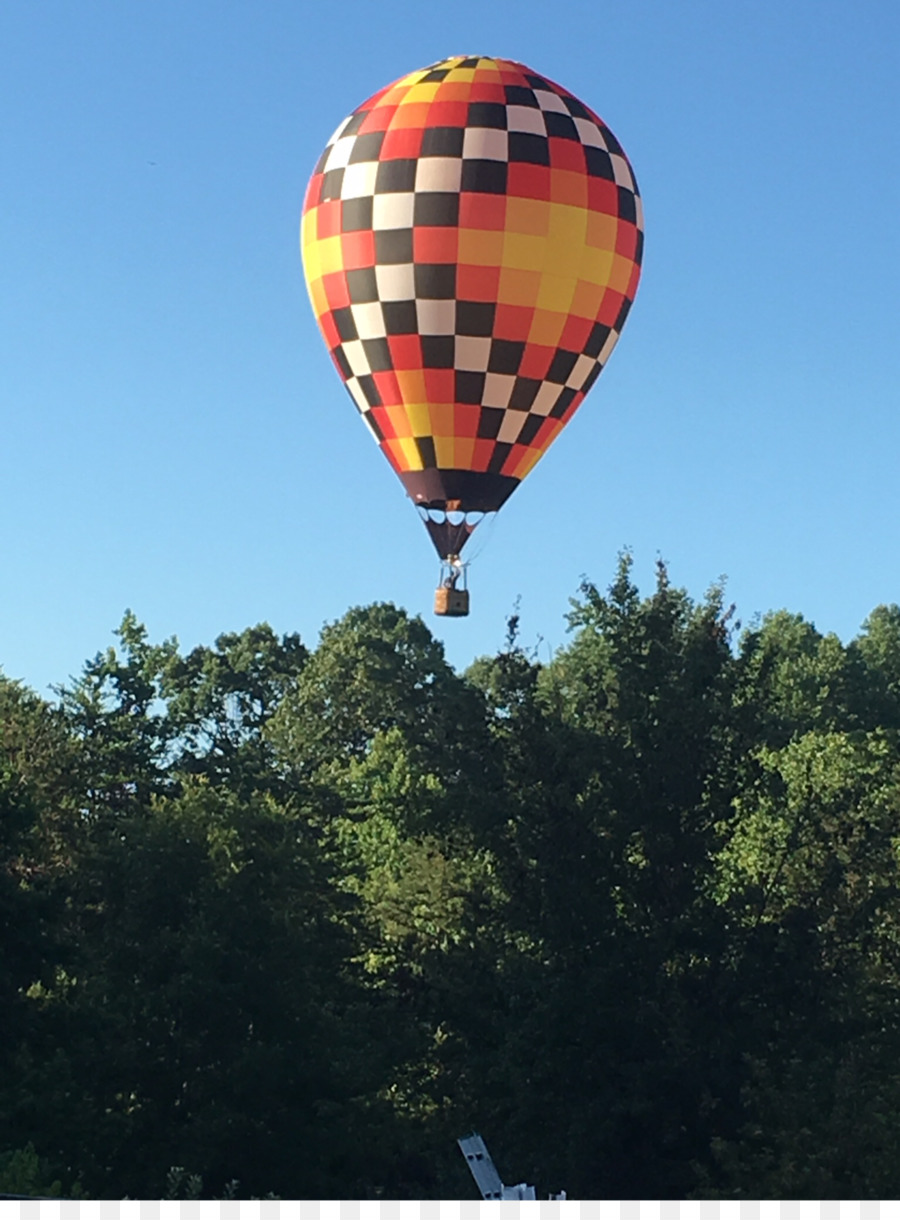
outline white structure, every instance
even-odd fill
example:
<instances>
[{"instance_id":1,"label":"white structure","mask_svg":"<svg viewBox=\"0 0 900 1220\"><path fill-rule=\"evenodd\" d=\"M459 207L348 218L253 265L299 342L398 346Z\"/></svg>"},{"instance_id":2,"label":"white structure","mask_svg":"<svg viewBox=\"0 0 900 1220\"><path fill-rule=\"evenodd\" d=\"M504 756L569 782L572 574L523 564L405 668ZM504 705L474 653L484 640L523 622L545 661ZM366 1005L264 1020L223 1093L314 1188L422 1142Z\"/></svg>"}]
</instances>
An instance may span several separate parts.
<instances>
[{"instance_id":1,"label":"white structure","mask_svg":"<svg viewBox=\"0 0 900 1220\"><path fill-rule=\"evenodd\" d=\"M511 1187L504 1185L481 1136L474 1133L457 1141L484 1200L536 1200L535 1187L521 1183ZM565 1199L565 1191L558 1195L551 1195L550 1199Z\"/></svg>"}]
</instances>

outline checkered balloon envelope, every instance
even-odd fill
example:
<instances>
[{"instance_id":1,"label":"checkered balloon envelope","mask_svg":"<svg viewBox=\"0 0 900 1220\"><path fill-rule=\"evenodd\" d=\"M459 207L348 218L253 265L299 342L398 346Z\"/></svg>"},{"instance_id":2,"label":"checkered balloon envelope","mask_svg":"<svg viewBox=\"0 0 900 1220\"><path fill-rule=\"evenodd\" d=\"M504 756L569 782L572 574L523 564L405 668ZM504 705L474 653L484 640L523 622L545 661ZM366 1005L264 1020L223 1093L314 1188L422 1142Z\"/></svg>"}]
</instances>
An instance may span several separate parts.
<instances>
[{"instance_id":1,"label":"checkered balloon envelope","mask_svg":"<svg viewBox=\"0 0 900 1220\"><path fill-rule=\"evenodd\" d=\"M597 379L619 337L637 288L643 244L643 217L638 187L624 151L605 123L567 90L514 61L484 57L454 57L408 75L378 92L341 123L322 154L307 188L300 239L309 294L326 344L357 409L420 511L441 558L458 555L480 515L497 511L551 445Z\"/></svg>"}]
</instances>

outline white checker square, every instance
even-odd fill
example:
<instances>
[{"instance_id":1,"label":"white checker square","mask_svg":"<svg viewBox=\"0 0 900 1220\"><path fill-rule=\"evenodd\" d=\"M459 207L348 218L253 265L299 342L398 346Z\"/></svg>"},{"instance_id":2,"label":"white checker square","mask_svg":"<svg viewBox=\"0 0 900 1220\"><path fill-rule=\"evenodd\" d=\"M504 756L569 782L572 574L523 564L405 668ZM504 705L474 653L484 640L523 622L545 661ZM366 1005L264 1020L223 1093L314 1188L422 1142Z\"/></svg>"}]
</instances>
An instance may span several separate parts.
<instances>
[{"instance_id":1,"label":"white checker square","mask_svg":"<svg viewBox=\"0 0 900 1220\"><path fill-rule=\"evenodd\" d=\"M354 377L368 374L371 370L360 340L345 341L342 345L344 355L350 367Z\"/></svg>"},{"instance_id":2,"label":"white checker square","mask_svg":"<svg viewBox=\"0 0 900 1220\"><path fill-rule=\"evenodd\" d=\"M558 384L543 382L530 409L531 413L546 417L555 405L561 392L561 388Z\"/></svg>"},{"instance_id":3,"label":"white checker square","mask_svg":"<svg viewBox=\"0 0 900 1220\"><path fill-rule=\"evenodd\" d=\"M379 162L373 161L348 165L344 171L341 192L341 199L365 197L374 194L376 178Z\"/></svg>"},{"instance_id":4,"label":"white checker square","mask_svg":"<svg viewBox=\"0 0 900 1220\"><path fill-rule=\"evenodd\" d=\"M376 285L380 301L414 300L415 296L414 265L410 264L383 264L375 266Z\"/></svg>"},{"instance_id":5,"label":"white checker square","mask_svg":"<svg viewBox=\"0 0 900 1220\"><path fill-rule=\"evenodd\" d=\"M596 359L583 354L577 359L565 383L568 388L580 390L584 383L596 364Z\"/></svg>"},{"instance_id":6,"label":"white checker square","mask_svg":"<svg viewBox=\"0 0 900 1220\"><path fill-rule=\"evenodd\" d=\"M352 303L350 307L356 328L360 339L384 338L387 333L380 301L363 303Z\"/></svg>"},{"instance_id":7,"label":"white checker square","mask_svg":"<svg viewBox=\"0 0 900 1220\"><path fill-rule=\"evenodd\" d=\"M507 110L507 125L509 131L534 133L546 137L546 124L541 110L526 106L508 105Z\"/></svg>"},{"instance_id":8,"label":"white checker square","mask_svg":"<svg viewBox=\"0 0 900 1220\"><path fill-rule=\"evenodd\" d=\"M507 162L509 158L508 143L508 135L507 131L490 128L466 128L464 137L463 154L463 159L475 159Z\"/></svg>"},{"instance_id":9,"label":"white checker square","mask_svg":"<svg viewBox=\"0 0 900 1220\"><path fill-rule=\"evenodd\" d=\"M636 222L637 228L642 231L644 227L644 220L642 200L640 196L635 194Z\"/></svg>"},{"instance_id":10,"label":"white checker square","mask_svg":"<svg viewBox=\"0 0 900 1220\"><path fill-rule=\"evenodd\" d=\"M486 375L482 404L486 406L501 408L507 408L514 388L516 379L513 375L490 373Z\"/></svg>"},{"instance_id":11,"label":"white checker square","mask_svg":"<svg viewBox=\"0 0 900 1220\"><path fill-rule=\"evenodd\" d=\"M341 136L343 132L350 122L353 117L352 113L346 117L339 125L332 135L328 142L328 146L336 143Z\"/></svg>"},{"instance_id":12,"label":"white checker square","mask_svg":"<svg viewBox=\"0 0 900 1220\"><path fill-rule=\"evenodd\" d=\"M600 130L596 123L592 120L580 117L574 117L574 123L582 144L600 148L606 150L606 143Z\"/></svg>"},{"instance_id":13,"label":"white checker square","mask_svg":"<svg viewBox=\"0 0 900 1220\"><path fill-rule=\"evenodd\" d=\"M426 157L420 159L417 164L415 183L415 191L458 192L461 185L462 163L459 158L447 157Z\"/></svg>"},{"instance_id":14,"label":"white checker square","mask_svg":"<svg viewBox=\"0 0 900 1220\"><path fill-rule=\"evenodd\" d=\"M351 153L356 141L355 134L338 140L331 148L324 166L324 172L340 168L345 168L348 164Z\"/></svg>"},{"instance_id":15,"label":"white checker square","mask_svg":"<svg viewBox=\"0 0 900 1220\"><path fill-rule=\"evenodd\" d=\"M602 367L606 363L619 338L618 332L614 329L612 329L597 357L597 361Z\"/></svg>"},{"instance_id":16,"label":"white checker square","mask_svg":"<svg viewBox=\"0 0 900 1220\"><path fill-rule=\"evenodd\" d=\"M515 410L508 410L501 423L496 439L499 442L512 444L517 441L525 421L528 417L528 412L522 412Z\"/></svg>"},{"instance_id":17,"label":"white checker square","mask_svg":"<svg viewBox=\"0 0 900 1220\"><path fill-rule=\"evenodd\" d=\"M492 341L491 337L457 336L455 340L455 353L454 362L456 369L467 371L486 372L489 363Z\"/></svg>"},{"instance_id":18,"label":"white checker square","mask_svg":"<svg viewBox=\"0 0 900 1220\"><path fill-rule=\"evenodd\" d=\"M369 405L361 388L355 379L350 379L345 384L360 411L364 413L369 410Z\"/></svg>"},{"instance_id":19,"label":"white checker square","mask_svg":"<svg viewBox=\"0 0 900 1220\"><path fill-rule=\"evenodd\" d=\"M534 95L541 109L545 111L554 111L569 116L569 111L562 99L556 94L552 92L539 89L534 89Z\"/></svg>"},{"instance_id":20,"label":"white checker square","mask_svg":"<svg viewBox=\"0 0 900 1220\"><path fill-rule=\"evenodd\" d=\"M453 335L455 328L455 321L456 301L451 299L442 300L416 300L418 327L419 333L425 335Z\"/></svg>"},{"instance_id":21,"label":"white checker square","mask_svg":"<svg viewBox=\"0 0 900 1220\"><path fill-rule=\"evenodd\" d=\"M622 156L612 153L610 157L614 173L615 180L618 185L626 187L631 190L634 190L634 181L627 162Z\"/></svg>"},{"instance_id":22,"label":"white checker square","mask_svg":"<svg viewBox=\"0 0 900 1220\"><path fill-rule=\"evenodd\" d=\"M414 194L410 192L391 192L373 195L373 204L372 229L377 230L408 229L413 227L414 203Z\"/></svg>"}]
</instances>

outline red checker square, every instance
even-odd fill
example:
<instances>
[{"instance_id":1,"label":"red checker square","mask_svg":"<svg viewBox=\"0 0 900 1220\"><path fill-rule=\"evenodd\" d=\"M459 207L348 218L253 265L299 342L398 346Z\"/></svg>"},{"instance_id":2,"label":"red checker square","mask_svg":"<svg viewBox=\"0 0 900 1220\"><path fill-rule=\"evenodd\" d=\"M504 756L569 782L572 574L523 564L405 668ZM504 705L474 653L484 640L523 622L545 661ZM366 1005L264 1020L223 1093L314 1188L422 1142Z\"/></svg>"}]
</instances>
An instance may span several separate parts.
<instances>
[{"instance_id":1,"label":"red checker square","mask_svg":"<svg viewBox=\"0 0 900 1220\"><path fill-rule=\"evenodd\" d=\"M332 349L336 347L342 342L334 319L330 311L326 311L318 320L319 326L328 347Z\"/></svg>"},{"instance_id":2,"label":"red checker square","mask_svg":"<svg viewBox=\"0 0 900 1220\"><path fill-rule=\"evenodd\" d=\"M620 220L617 228L615 248L615 252L628 258L634 259L637 246L637 230L635 225Z\"/></svg>"},{"instance_id":3,"label":"red checker square","mask_svg":"<svg viewBox=\"0 0 900 1220\"><path fill-rule=\"evenodd\" d=\"M386 133L379 156L380 161L417 158L421 151L423 132L422 128L412 127L390 128Z\"/></svg>"},{"instance_id":4,"label":"red checker square","mask_svg":"<svg viewBox=\"0 0 900 1220\"><path fill-rule=\"evenodd\" d=\"M589 203L589 191L588 184L590 180L586 174L580 171L558 168L554 166L551 171L551 198L553 202L582 207L586 209Z\"/></svg>"},{"instance_id":5,"label":"red checker square","mask_svg":"<svg viewBox=\"0 0 900 1220\"><path fill-rule=\"evenodd\" d=\"M322 284L327 302L331 310L343 308L350 304L348 287L344 270L327 274L322 277Z\"/></svg>"},{"instance_id":6,"label":"red checker square","mask_svg":"<svg viewBox=\"0 0 900 1220\"><path fill-rule=\"evenodd\" d=\"M383 407L375 407L371 409L371 413L373 420L380 430L384 439L394 439L396 434L390 418L390 413Z\"/></svg>"},{"instance_id":7,"label":"red checker square","mask_svg":"<svg viewBox=\"0 0 900 1220\"><path fill-rule=\"evenodd\" d=\"M494 337L522 342L526 342L534 316L534 308L498 303L496 308L493 332Z\"/></svg>"},{"instance_id":8,"label":"red checker square","mask_svg":"<svg viewBox=\"0 0 900 1220\"><path fill-rule=\"evenodd\" d=\"M466 127L468 113L466 100L446 100L440 92L431 103L428 112L427 126L454 127Z\"/></svg>"},{"instance_id":9,"label":"red checker square","mask_svg":"<svg viewBox=\"0 0 900 1220\"><path fill-rule=\"evenodd\" d=\"M550 197L551 171L549 167L522 162L513 162L508 165L508 182L507 191L508 195L531 199L549 201Z\"/></svg>"},{"instance_id":10,"label":"red checker square","mask_svg":"<svg viewBox=\"0 0 900 1220\"><path fill-rule=\"evenodd\" d=\"M341 232L342 208L341 200L329 200L320 204L316 212L316 236L319 240L337 235Z\"/></svg>"},{"instance_id":11,"label":"red checker square","mask_svg":"<svg viewBox=\"0 0 900 1220\"><path fill-rule=\"evenodd\" d=\"M320 204L321 196L321 191L324 175L320 173L314 175L308 184L304 200L303 209L304 213Z\"/></svg>"},{"instance_id":12,"label":"red checker square","mask_svg":"<svg viewBox=\"0 0 900 1220\"><path fill-rule=\"evenodd\" d=\"M556 348L534 343L527 343L520 364L518 372L520 376L539 380L543 380L547 373L556 351Z\"/></svg>"},{"instance_id":13,"label":"red checker square","mask_svg":"<svg viewBox=\"0 0 900 1220\"><path fill-rule=\"evenodd\" d=\"M454 432L456 437L472 439L476 438L481 412L481 406L465 404L456 404L454 408Z\"/></svg>"},{"instance_id":14,"label":"red checker square","mask_svg":"<svg viewBox=\"0 0 900 1220\"><path fill-rule=\"evenodd\" d=\"M402 400L396 376L393 370L382 370L372 374L373 379L383 403L386 406L399 404Z\"/></svg>"},{"instance_id":15,"label":"red checker square","mask_svg":"<svg viewBox=\"0 0 900 1220\"><path fill-rule=\"evenodd\" d=\"M548 417L544 420L535 436L531 442L531 448L542 451L546 450L558 434L563 426L560 420Z\"/></svg>"},{"instance_id":16,"label":"red checker square","mask_svg":"<svg viewBox=\"0 0 900 1220\"><path fill-rule=\"evenodd\" d=\"M472 459L471 468L476 471L483 472L487 471L488 466L493 455L495 444L493 440L480 439L475 441Z\"/></svg>"},{"instance_id":17,"label":"red checker square","mask_svg":"<svg viewBox=\"0 0 900 1220\"><path fill-rule=\"evenodd\" d=\"M387 130L391 120L397 108L396 104L380 106L371 110L361 122L358 134L363 134Z\"/></svg>"},{"instance_id":18,"label":"red checker square","mask_svg":"<svg viewBox=\"0 0 900 1220\"><path fill-rule=\"evenodd\" d=\"M458 229L454 227L442 227L418 226L413 229L413 261L418 264L426 263L443 264L456 262L458 255Z\"/></svg>"},{"instance_id":19,"label":"red checker square","mask_svg":"<svg viewBox=\"0 0 900 1220\"><path fill-rule=\"evenodd\" d=\"M552 136L548 139L551 165L554 168L572 170L586 175L586 167L584 146L578 141Z\"/></svg>"},{"instance_id":20,"label":"red checker square","mask_svg":"<svg viewBox=\"0 0 900 1220\"><path fill-rule=\"evenodd\" d=\"M392 438L387 438L380 445L381 450L389 462L393 470L399 474L403 470L398 459L396 444Z\"/></svg>"},{"instance_id":21,"label":"red checker square","mask_svg":"<svg viewBox=\"0 0 900 1220\"><path fill-rule=\"evenodd\" d=\"M501 469L502 474L513 475L521 461L529 452L529 446L517 443L514 443Z\"/></svg>"},{"instance_id":22,"label":"red checker square","mask_svg":"<svg viewBox=\"0 0 900 1220\"><path fill-rule=\"evenodd\" d=\"M341 238L341 246L345 271L376 266L374 231L370 230L361 230L343 234Z\"/></svg>"},{"instance_id":23,"label":"red checker square","mask_svg":"<svg viewBox=\"0 0 900 1220\"><path fill-rule=\"evenodd\" d=\"M414 334L404 334L400 335L387 335L387 341L394 370L417 370L421 368L422 362L422 354L419 336Z\"/></svg>"},{"instance_id":24,"label":"red checker square","mask_svg":"<svg viewBox=\"0 0 900 1220\"><path fill-rule=\"evenodd\" d=\"M469 266L463 263L457 266L456 299L494 303L498 298L501 269L497 267Z\"/></svg>"},{"instance_id":25,"label":"red checker square","mask_svg":"<svg viewBox=\"0 0 900 1220\"><path fill-rule=\"evenodd\" d=\"M588 206L591 210L604 214L618 216L618 192L616 184L608 180L594 177L588 177Z\"/></svg>"},{"instance_id":26,"label":"red checker square","mask_svg":"<svg viewBox=\"0 0 900 1220\"><path fill-rule=\"evenodd\" d=\"M506 226L506 196L480 192L462 191L459 196L459 227L481 230L503 231Z\"/></svg>"},{"instance_id":27,"label":"red checker square","mask_svg":"<svg viewBox=\"0 0 900 1220\"><path fill-rule=\"evenodd\" d=\"M570 315L565 324L560 339L559 346L567 351L583 352L594 324L594 319L587 319L574 315Z\"/></svg>"},{"instance_id":28,"label":"red checker square","mask_svg":"<svg viewBox=\"0 0 900 1220\"><path fill-rule=\"evenodd\" d=\"M423 370L427 400L432 403L453 403L455 398L455 373L453 369L441 369L427 368Z\"/></svg>"},{"instance_id":29,"label":"red checker square","mask_svg":"<svg viewBox=\"0 0 900 1220\"><path fill-rule=\"evenodd\" d=\"M635 263L632 268L625 294L630 301L632 302L636 293L641 271L640 265Z\"/></svg>"},{"instance_id":30,"label":"red checker square","mask_svg":"<svg viewBox=\"0 0 900 1220\"><path fill-rule=\"evenodd\" d=\"M485 102L506 104L505 92L502 83L494 76L492 80L475 80L472 84L469 96L470 102Z\"/></svg>"},{"instance_id":31,"label":"red checker square","mask_svg":"<svg viewBox=\"0 0 900 1220\"><path fill-rule=\"evenodd\" d=\"M356 110L370 110L378 105L379 103L393 87L393 82L378 90Z\"/></svg>"},{"instance_id":32,"label":"red checker square","mask_svg":"<svg viewBox=\"0 0 900 1220\"><path fill-rule=\"evenodd\" d=\"M614 326L624 299L623 295L611 289L606 289L598 314L598 321L607 326Z\"/></svg>"}]
</instances>

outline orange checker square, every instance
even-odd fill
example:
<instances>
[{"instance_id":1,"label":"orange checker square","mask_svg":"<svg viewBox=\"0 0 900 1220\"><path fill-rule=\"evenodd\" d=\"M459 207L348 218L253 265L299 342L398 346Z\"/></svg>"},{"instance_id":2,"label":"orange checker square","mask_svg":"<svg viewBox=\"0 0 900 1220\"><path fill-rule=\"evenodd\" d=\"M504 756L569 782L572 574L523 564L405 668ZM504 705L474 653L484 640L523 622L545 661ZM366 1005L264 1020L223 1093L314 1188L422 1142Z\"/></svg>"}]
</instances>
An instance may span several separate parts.
<instances>
[{"instance_id":1,"label":"orange checker square","mask_svg":"<svg viewBox=\"0 0 900 1220\"><path fill-rule=\"evenodd\" d=\"M387 130L393 117L396 107L395 105L381 105L369 111L360 123L359 134L367 134Z\"/></svg>"},{"instance_id":2,"label":"orange checker square","mask_svg":"<svg viewBox=\"0 0 900 1220\"><path fill-rule=\"evenodd\" d=\"M552 202L577 206L587 209L589 205L589 178L583 172L569 169L554 168L550 170L551 176L550 190Z\"/></svg>"},{"instance_id":3,"label":"orange checker square","mask_svg":"<svg viewBox=\"0 0 900 1220\"><path fill-rule=\"evenodd\" d=\"M428 125L443 127L466 127L468 111L466 100L445 99L440 91L436 98L430 105L428 113Z\"/></svg>"},{"instance_id":4,"label":"orange checker square","mask_svg":"<svg viewBox=\"0 0 900 1220\"><path fill-rule=\"evenodd\" d=\"M338 271L326 274L322 278L322 284L330 310L344 308L350 304L349 292L345 272Z\"/></svg>"},{"instance_id":5,"label":"orange checker square","mask_svg":"<svg viewBox=\"0 0 900 1220\"><path fill-rule=\"evenodd\" d=\"M522 162L512 162L508 165L507 178L507 196L517 197L549 201L551 197L551 167Z\"/></svg>"},{"instance_id":6,"label":"orange checker square","mask_svg":"<svg viewBox=\"0 0 900 1220\"><path fill-rule=\"evenodd\" d=\"M457 284L456 291L457 299L493 303L497 300L499 290L500 266L468 265L460 261L457 267Z\"/></svg>"},{"instance_id":7,"label":"orange checker square","mask_svg":"<svg viewBox=\"0 0 900 1220\"><path fill-rule=\"evenodd\" d=\"M423 372L425 381L426 399L429 403L453 403L455 398L455 374L453 369L424 368Z\"/></svg>"},{"instance_id":8,"label":"orange checker square","mask_svg":"<svg viewBox=\"0 0 900 1220\"><path fill-rule=\"evenodd\" d=\"M614 251L619 255L634 260L637 249L637 241L638 231L635 225L625 221L618 221Z\"/></svg>"},{"instance_id":9,"label":"orange checker square","mask_svg":"<svg viewBox=\"0 0 900 1220\"><path fill-rule=\"evenodd\" d=\"M451 71L451 75L440 83L436 96L432 105L439 103L468 103L472 76L461 78L457 76L455 71Z\"/></svg>"},{"instance_id":10,"label":"orange checker square","mask_svg":"<svg viewBox=\"0 0 900 1220\"><path fill-rule=\"evenodd\" d=\"M528 446L518 443L514 443L501 469L501 474L517 477L518 469L531 452Z\"/></svg>"},{"instance_id":11,"label":"orange checker square","mask_svg":"<svg viewBox=\"0 0 900 1220\"><path fill-rule=\"evenodd\" d=\"M614 326L624 300L623 294L608 287L602 301L597 320L606 326Z\"/></svg>"},{"instance_id":12,"label":"orange checker square","mask_svg":"<svg viewBox=\"0 0 900 1220\"><path fill-rule=\"evenodd\" d=\"M414 434L406 408L400 403L383 408L384 418L388 421L391 436L396 439L409 438ZM387 437L388 431L386 427L385 432Z\"/></svg>"},{"instance_id":13,"label":"orange checker square","mask_svg":"<svg viewBox=\"0 0 900 1220\"><path fill-rule=\"evenodd\" d=\"M372 374L373 380L384 405L386 406L400 403L403 401L396 376L393 370L379 370Z\"/></svg>"},{"instance_id":14,"label":"orange checker square","mask_svg":"<svg viewBox=\"0 0 900 1220\"><path fill-rule=\"evenodd\" d=\"M322 202L317 208L315 215L315 230L317 239L322 239L333 236L341 232L342 201L338 200L330 200Z\"/></svg>"},{"instance_id":15,"label":"orange checker square","mask_svg":"<svg viewBox=\"0 0 900 1220\"><path fill-rule=\"evenodd\" d=\"M519 376L540 380L545 378L556 351L556 346L547 346L536 343L527 343L522 356L518 371Z\"/></svg>"},{"instance_id":16,"label":"orange checker square","mask_svg":"<svg viewBox=\"0 0 900 1220\"><path fill-rule=\"evenodd\" d=\"M372 267L376 264L374 232L370 230L360 230L342 234L341 240L341 250L345 270L351 270Z\"/></svg>"},{"instance_id":17,"label":"orange checker square","mask_svg":"<svg viewBox=\"0 0 900 1220\"><path fill-rule=\"evenodd\" d=\"M595 210L589 210L587 215L586 234L586 244L592 248L607 251L611 251L615 249L621 225L615 215Z\"/></svg>"},{"instance_id":18,"label":"orange checker square","mask_svg":"<svg viewBox=\"0 0 900 1220\"><path fill-rule=\"evenodd\" d=\"M504 230L506 225L507 196L480 192L462 191L459 196L459 227L483 230Z\"/></svg>"},{"instance_id":19,"label":"orange checker square","mask_svg":"<svg viewBox=\"0 0 900 1220\"><path fill-rule=\"evenodd\" d=\"M516 304L533 307L539 295L542 277L540 271L518 269L505 266L501 269L498 297L498 302L511 306Z\"/></svg>"},{"instance_id":20,"label":"orange checker square","mask_svg":"<svg viewBox=\"0 0 900 1220\"><path fill-rule=\"evenodd\" d=\"M594 324L596 313L585 317L572 312L566 319L560 338L559 346L566 350L580 353L584 350ZM599 305L599 293L598 293L597 301Z\"/></svg>"},{"instance_id":21,"label":"orange checker square","mask_svg":"<svg viewBox=\"0 0 900 1220\"><path fill-rule=\"evenodd\" d=\"M505 235L502 230L487 230L460 228L458 232L458 261L471 266L500 268L502 258Z\"/></svg>"},{"instance_id":22,"label":"orange checker square","mask_svg":"<svg viewBox=\"0 0 900 1220\"><path fill-rule=\"evenodd\" d=\"M533 307L499 303L496 308L493 332L493 337L522 342L527 341L535 311Z\"/></svg>"},{"instance_id":23,"label":"orange checker square","mask_svg":"<svg viewBox=\"0 0 900 1220\"><path fill-rule=\"evenodd\" d=\"M478 439L474 441L471 464L471 469L476 471L483 472L487 471L490 462L495 448L495 441L486 439Z\"/></svg>"},{"instance_id":24,"label":"orange checker square","mask_svg":"<svg viewBox=\"0 0 900 1220\"><path fill-rule=\"evenodd\" d=\"M397 108L391 121L390 130L407 127L423 128L426 124L430 102L402 102Z\"/></svg>"},{"instance_id":25,"label":"orange checker square","mask_svg":"<svg viewBox=\"0 0 900 1220\"><path fill-rule=\"evenodd\" d=\"M549 346L559 346L562 331L568 315L544 309L535 309L528 337L528 342Z\"/></svg>"},{"instance_id":26,"label":"orange checker square","mask_svg":"<svg viewBox=\"0 0 900 1220\"><path fill-rule=\"evenodd\" d=\"M393 124L387 131L378 157L379 161L416 158L420 155L423 135L422 127L398 127Z\"/></svg>"},{"instance_id":27,"label":"orange checker square","mask_svg":"<svg viewBox=\"0 0 900 1220\"><path fill-rule=\"evenodd\" d=\"M402 393L405 399L411 401L424 397L424 383L421 372L422 357L420 337L416 334L388 335L387 341L394 369L397 374Z\"/></svg>"},{"instance_id":28,"label":"orange checker square","mask_svg":"<svg viewBox=\"0 0 900 1220\"><path fill-rule=\"evenodd\" d=\"M589 177L587 181L588 199L588 206L592 211L605 214L614 217L618 217L618 189L615 183L603 178Z\"/></svg>"},{"instance_id":29,"label":"orange checker square","mask_svg":"<svg viewBox=\"0 0 900 1220\"><path fill-rule=\"evenodd\" d=\"M357 108L357 112L361 110L369 110L381 104L386 96L395 86L397 82L392 82L374 93L359 107Z\"/></svg>"},{"instance_id":30,"label":"orange checker square","mask_svg":"<svg viewBox=\"0 0 900 1220\"><path fill-rule=\"evenodd\" d=\"M471 468L473 454L476 441L474 437L463 436L458 433L454 438L454 468L465 470Z\"/></svg>"},{"instance_id":31,"label":"orange checker square","mask_svg":"<svg viewBox=\"0 0 900 1220\"><path fill-rule=\"evenodd\" d=\"M416 226L413 231L413 261L418 264L428 263L437 264L456 263L458 254L458 230L454 227L432 226Z\"/></svg>"},{"instance_id":32,"label":"orange checker square","mask_svg":"<svg viewBox=\"0 0 900 1220\"><path fill-rule=\"evenodd\" d=\"M401 403L424 401L426 397L426 390L423 370L419 369L395 369Z\"/></svg>"},{"instance_id":33,"label":"orange checker square","mask_svg":"<svg viewBox=\"0 0 900 1220\"><path fill-rule=\"evenodd\" d=\"M436 436L449 437L454 435L454 407L453 402L447 403L435 403L429 404L428 411L429 415L431 435Z\"/></svg>"},{"instance_id":34,"label":"orange checker square","mask_svg":"<svg viewBox=\"0 0 900 1220\"><path fill-rule=\"evenodd\" d=\"M389 438L381 442L379 447L397 475L401 473L401 467L397 458L395 448L396 442L393 438Z\"/></svg>"},{"instance_id":35,"label":"orange checker square","mask_svg":"<svg viewBox=\"0 0 900 1220\"><path fill-rule=\"evenodd\" d=\"M520 460L516 468L515 477L522 479L532 470L544 454L545 449L541 449L534 446L526 447L526 452Z\"/></svg>"},{"instance_id":36,"label":"orange checker square","mask_svg":"<svg viewBox=\"0 0 900 1220\"><path fill-rule=\"evenodd\" d=\"M392 105L399 106L410 89L410 84L403 82L396 82L385 90L382 96L376 104L381 105Z\"/></svg>"},{"instance_id":37,"label":"orange checker square","mask_svg":"<svg viewBox=\"0 0 900 1220\"><path fill-rule=\"evenodd\" d=\"M514 196L507 199L506 216L506 232L534 236L545 237L549 235L550 227L550 206L547 200Z\"/></svg>"}]
</instances>

